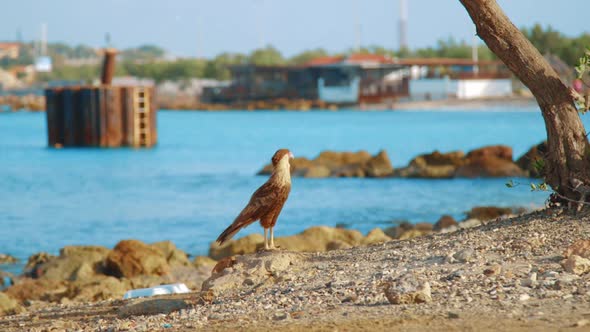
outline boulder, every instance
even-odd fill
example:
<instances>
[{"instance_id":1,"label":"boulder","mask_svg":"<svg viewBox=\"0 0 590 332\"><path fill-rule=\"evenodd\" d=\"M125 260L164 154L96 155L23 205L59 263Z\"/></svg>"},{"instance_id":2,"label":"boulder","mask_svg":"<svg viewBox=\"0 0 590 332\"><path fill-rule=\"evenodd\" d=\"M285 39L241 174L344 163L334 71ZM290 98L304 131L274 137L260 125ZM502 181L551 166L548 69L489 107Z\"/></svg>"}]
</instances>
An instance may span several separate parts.
<instances>
[{"instance_id":1,"label":"boulder","mask_svg":"<svg viewBox=\"0 0 590 332\"><path fill-rule=\"evenodd\" d=\"M331 169L342 167L345 164L343 156L343 152L329 151L323 151L313 160L316 164L325 166Z\"/></svg>"},{"instance_id":2,"label":"boulder","mask_svg":"<svg viewBox=\"0 0 590 332\"><path fill-rule=\"evenodd\" d=\"M224 270L231 267L236 264L237 261L235 256L229 256L231 257L226 257L222 259L218 262L216 264L212 270L212 274L220 273Z\"/></svg>"},{"instance_id":3,"label":"boulder","mask_svg":"<svg viewBox=\"0 0 590 332\"><path fill-rule=\"evenodd\" d=\"M427 235L431 233L430 231L425 231L417 229L414 228L403 233L399 238L399 240L403 240L410 239Z\"/></svg>"},{"instance_id":4,"label":"boulder","mask_svg":"<svg viewBox=\"0 0 590 332\"><path fill-rule=\"evenodd\" d=\"M364 236L358 231L324 226L317 226L310 228L299 234L285 237L281 237L275 238L275 245L283 249L299 252L323 252L328 250L328 247L331 242L342 242L351 246L356 246L360 244ZM215 242L210 245L209 256L216 260L235 255L242 255L257 252L263 248L264 240L263 234L255 233L236 240L231 240L220 246Z\"/></svg>"},{"instance_id":5,"label":"boulder","mask_svg":"<svg viewBox=\"0 0 590 332\"><path fill-rule=\"evenodd\" d=\"M390 227L384 230L385 234L394 239L404 240L429 234L433 231L433 224L423 222L423 223L412 224L406 221L403 221L398 226Z\"/></svg>"},{"instance_id":6,"label":"boulder","mask_svg":"<svg viewBox=\"0 0 590 332\"><path fill-rule=\"evenodd\" d=\"M458 225L458 222L451 216L447 215L443 215L434 225L433 229L436 231L440 231L447 228L453 227Z\"/></svg>"},{"instance_id":7,"label":"boulder","mask_svg":"<svg viewBox=\"0 0 590 332\"><path fill-rule=\"evenodd\" d=\"M443 154L437 151L435 151L429 154L420 155L412 160L407 167L399 170L396 174L396 176L418 178L449 178L453 177L457 168L464 164L464 153L461 151L455 151Z\"/></svg>"},{"instance_id":8,"label":"boulder","mask_svg":"<svg viewBox=\"0 0 590 332\"><path fill-rule=\"evenodd\" d=\"M513 214L513 208L507 208L491 206L478 206L473 208L467 212L467 219L477 219L481 221L485 221L495 219L502 216L509 215Z\"/></svg>"},{"instance_id":9,"label":"boulder","mask_svg":"<svg viewBox=\"0 0 590 332\"><path fill-rule=\"evenodd\" d=\"M138 240L123 240L116 245L114 249L110 252L105 261L105 274L119 278L124 277L130 278L139 275L164 275L168 273L170 268L165 257L161 251Z\"/></svg>"},{"instance_id":10,"label":"boulder","mask_svg":"<svg viewBox=\"0 0 590 332\"><path fill-rule=\"evenodd\" d=\"M345 242L336 240L337 241L332 241L327 244L326 250L329 251L335 250L348 249L353 247L349 244Z\"/></svg>"},{"instance_id":11,"label":"boulder","mask_svg":"<svg viewBox=\"0 0 590 332\"><path fill-rule=\"evenodd\" d=\"M0 252L0 264L13 264L18 262L18 259L10 255L6 254L1 254Z\"/></svg>"},{"instance_id":12,"label":"boulder","mask_svg":"<svg viewBox=\"0 0 590 332\"><path fill-rule=\"evenodd\" d=\"M331 175L331 171L328 167L321 165L317 165L319 166L312 166L306 169L303 173L303 177L308 178L323 178L328 177Z\"/></svg>"},{"instance_id":13,"label":"boulder","mask_svg":"<svg viewBox=\"0 0 590 332\"><path fill-rule=\"evenodd\" d=\"M445 153L442 153L436 150L431 153L418 156L413 161L416 165L425 166L450 166L459 167L464 163L464 159L465 155L463 151L453 151Z\"/></svg>"},{"instance_id":14,"label":"boulder","mask_svg":"<svg viewBox=\"0 0 590 332\"><path fill-rule=\"evenodd\" d=\"M415 225L412 224L408 221L400 221L399 225L386 228L384 231L385 234L394 239L399 239L404 232L414 229Z\"/></svg>"},{"instance_id":15,"label":"boulder","mask_svg":"<svg viewBox=\"0 0 590 332\"><path fill-rule=\"evenodd\" d=\"M370 158L367 162L365 166L365 170L367 177L384 177L391 176L394 170L390 160L385 150L381 150L376 156Z\"/></svg>"},{"instance_id":16,"label":"boulder","mask_svg":"<svg viewBox=\"0 0 590 332\"><path fill-rule=\"evenodd\" d=\"M271 285L285 277L305 259L302 254L284 251L277 252L267 251L258 253L251 255L246 255L236 256L234 262L230 265L222 269L217 269L215 273L212 273L211 277L204 281L202 287L202 291L207 291L211 290L215 295L239 288L248 287L255 289Z\"/></svg>"},{"instance_id":17,"label":"boulder","mask_svg":"<svg viewBox=\"0 0 590 332\"><path fill-rule=\"evenodd\" d=\"M0 316L6 315L10 315L18 313L22 311L22 308L17 301L6 294L1 292L0 293Z\"/></svg>"},{"instance_id":18,"label":"boulder","mask_svg":"<svg viewBox=\"0 0 590 332\"><path fill-rule=\"evenodd\" d=\"M69 284L68 289L67 297L75 301L82 302L108 300L117 299L121 299L123 296L131 287L129 280L123 279L122 280L109 276L98 276L91 279L78 280Z\"/></svg>"},{"instance_id":19,"label":"boulder","mask_svg":"<svg viewBox=\"0 0 590 332\"><path fill-rule=\"evenodd\" d=\"M207 256L198 256L194 258L192 263L195 268L199 268L204 266L207 267L212 267L216 265L217 261Z\"/></svg>"},{"instance_id":20,"label":"boulder","mask_svg":"<svg viewBox=\"0 0 590 332\"><path fill-rule=\"evenodd\" d=\"M290 161L290 169L291 173L295 176L302 176L305 171L309 168L315 165L312 161L304 157L298 157ZM272 168L272 164L270 164L271 166Z\"/></svg>"},{"instance_id":21,"label":"boulder","mask_svg":"<svg viewBox=\"0 0 590 332\"><path fill-rule=\"evenodd\" d=\"M345 164L362 164L368 161L372 158L370 153L364 150L360 150L362 151L354 152L343 152L341 156L342 163Z\"/></svg>"},{"instance_id":22,"label":"boulder","mask_svg":"<svg viewBox=\"0 0 590 332\"><path fill-rule=\"evenodd\" d=\"M573 255L576 255L583 258L590 259L590 240L585 239L583 240L578 240L565 250L563 255L566 259L567 258Z\"/></svg>"},{"instance_id":23,"label":"boulder","mask_svg":"<svg viewBox=\"0 0 590 332\"><path fill-rule=\"evenodd\" d=\"M25 265L23 274L28 277L36 278L42 276L42 270L38 269L41 265L55 258L56 256L50 254L45 252L40 252L29 257L26 265Z\"/></svg>"},{"instance_id":24,"label":"boulder","mask_svg":"<svg viewBox=\"0 0 590 332\"><path fill-rule=\"evenodd\" d=\"M467 154L466 159L475 159L491 157L505 160L509 161L513 161L513 152L511 147L503 145L498 145L494 146L487 146L477 149L472 150Z\"/></svg>"},{"instance_id":25,"label":"boulder","mask_svg":"<svg viewBox=\"0 0 590 332\"><path fill-rule=\"evenodd\" d=\"M69 282L65 281L61 281L42 278L42 279L21 278L17 280L15 284L5 290L4 292L11 297L21 302L28 300L38 300L50 302L58 302L62 297L67 297L68 291L68 286Z\"/></svg>"},{"instance_id":26,"label":"boulder","mask_svg":"<svg viewBox=\"0 0 590 332\"><path fill-rule=\"evenodd\" d=\"M165 284L184 283L189 289L196 290L200 290L203 281L210 277L212 268L211 266L202 266L198 268L191 266L179 266L175 267L172 267L170 272L168 275L161 277L167 279L159 284Z\"/></svg>"},{"instance_id":27,"label":"boulder","mask_svg":"<svg viewBox=\"0 0 590 332\"><path fill-rule=\"evenodd\" d=\"M346 165L332 171L332 176L337 177L349 177L362 178L366 177L366 173L365 168L363 164L349 164L351 165Z\"/></svg>"},{"instance_id":28,"label":"boulder","mask_svg":"<svg viewBox=\"0 0 590 332\"><path fill-rule=\"evenodd\" d=\"M361 240L361 244L364 245L376 244L390 241L393 239L392 238L385 234L382 229L378 228L375 228L368 233L366 237L365 237Z\"/></svg>"},{"instance_id":29,"label":"boulder","mask_svg":"<svg viewBox=\"0 0 590 332\"><path fill-rule=\"evenodd\" d=\"M524 177L528 174L512 161L512 148L501 145L496 146L488 146L470 151L465 158L465 162L455 172L455 177L466 177L470 178L481 177Z\"/></svg>"},{"instance_id":30,"label":"boulder","mask_svg":"<svg viewBox=\"0 0 590 332\"><path fill-rule=\"evenodd\" d=\"M230 240L221 245L216 242L212 242L210 246L209 253L209 257L215 260L219 260L223 258L235 255L241 255L255 252L263 247L264 241L264 236L259 233L254 233L236 240Z\"/></svg>"},{"instance_id":31,"label":"boulder","mask_svg":"<svg viewBox=\"0 0 590 332\"><path fill-rule=\"evenodd\" d=\"M510 160L505 159L492 156L483 156L481 157L472 157L467 159L465 164L456 170L454 176L457 177L475 178L482 177L525 177L528 175L520 167Z\"/></svg>"},{"instance_id":32,"label":"boulder","mask_svg":"<svg viewBox=\"0 0 590 332\"><path fill-rule=\"evenodd\" d=\"M430 223L426 222L419 222L414 225L414 229L427 233L433 231L434 225Z\"/></svg>"},{"instance_id":33,"label":"boulder","mask_svg":"<svg viewBox=\"0 0 590 332\"><path fill-rule=\"evenodd\" d=\"M191 264L186 253L183 251L177 248L175 244L170 241L161 241L152 244L152 246L158 250L163 254L166 259L168 264L172 267L177 266L190 266Z\"/></svg>"},{"instance_id":34,"label":"boulder","mask_svg":"<svg viewBox=\"0 0 590 332\"><path fill-rule=\"evenodd\" d=\"M37 266L37 277L41 277L54 280L74 280L91 277L97 273L102 271L104 258L105 259L110 251L108 248L99 246L66 246L60 250L60 256L50 259L46 262Z\"/></svg>"},{"instance_id":35,"label":"boulder","mask_svg":"<svg viewBox=\"0 0 590 332\"><path fill-rule=\"evenodd\" d=\"M539 178L543 176L542 172L543 170L536 165L540 165L545 159L547 152L547 142L545 141L528 150L524 155L517 159L516 164L522 169L528 172L529 177Z\"/></svg>"},{"instance_id":36,"label":"boulder","mask_svg":"<svg viewBox=\"0 0 590 332\"><path fill-rule=\"evenodd\" d=\"M331 242L338 241L343 242L351 246L356 246L360 244L363 236L359 231L323 226L316 226L307 229L300 234L284 237L275 238L275 243L282 248L285 249L298 252L323 252L328 250L328 246Z\"/></svg>"}]
</instances>

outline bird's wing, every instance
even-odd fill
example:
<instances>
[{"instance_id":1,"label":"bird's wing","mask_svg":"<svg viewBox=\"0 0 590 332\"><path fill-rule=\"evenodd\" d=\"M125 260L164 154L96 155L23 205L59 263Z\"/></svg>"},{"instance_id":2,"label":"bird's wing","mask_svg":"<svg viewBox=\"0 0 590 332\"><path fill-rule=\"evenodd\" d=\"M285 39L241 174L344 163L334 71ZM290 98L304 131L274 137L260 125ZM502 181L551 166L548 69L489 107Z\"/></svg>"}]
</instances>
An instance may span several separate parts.
<instances>
[{"instance_id":1,"label":"bird's wing","mask_svg":"<svg viewBox=\"0 0 590 332\"><path fill-rule=\"evenodd\" d=\"M283 198L285 191L285 186L281 186L274 182L268 181L253 193L247 206L243 210L238 217L246 216L258 219L277 204L285 203ZM287 190L287 196L288 194L288 188Z\"/></svg>"},{"instance_id":2,"label":"bird's wing","mask_svg":"<svg viewBox=\"0 0 590 332\"><path fill-rule=\"evenodd\" d=\"M278 205L282 207L289 193L290 187L278 185L276 182L268 181L258 189L252 195L249 202L246 206L236 218L232 224L221 234L217 240L218 242L222 243L229 239L242 228L247 226L253 222L259 219L276 206Z\"/></svg>"}]
</instances>

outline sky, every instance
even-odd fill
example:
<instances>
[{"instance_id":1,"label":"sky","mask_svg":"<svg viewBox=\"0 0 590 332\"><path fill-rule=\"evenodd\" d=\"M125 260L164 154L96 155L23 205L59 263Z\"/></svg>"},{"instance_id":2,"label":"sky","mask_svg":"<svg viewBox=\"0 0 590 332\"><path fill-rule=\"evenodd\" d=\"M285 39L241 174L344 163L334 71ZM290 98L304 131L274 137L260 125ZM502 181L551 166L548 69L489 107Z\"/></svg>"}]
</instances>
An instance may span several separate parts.
<instances>
[{"instance_id":1,"label":"sky","mask_svg":"<svg viewBox=\"0 0 590 332\"><path fill-rule=\"evenodd\" d=\"M397 49L399 45L399 0L132 0L5 0L2 4L0 24L0 40L6 41L15 40L19 30L24 41L39 39L42 23L47 24L48 42L65 42L69 44L85 44L95 47L105 46L105 34L110 33L112 45L121 49L146 44L153 44L164 47L171 55L193 57L212 57L222 52L237 52L246 53L270 43L288 57L306 49L323 48L331 52L343 51L361 44L365 46L376 45ZM471 42L475 33L474 25L458 0L407 0L409 16L408 29L408 44L411 49L436 45L436 41L450 37ZM585 8L589 0L497 0L517 27L530 26L536 23L549 25L569 36L575 36L590 31Z\"/></svg>"}]
</instances>

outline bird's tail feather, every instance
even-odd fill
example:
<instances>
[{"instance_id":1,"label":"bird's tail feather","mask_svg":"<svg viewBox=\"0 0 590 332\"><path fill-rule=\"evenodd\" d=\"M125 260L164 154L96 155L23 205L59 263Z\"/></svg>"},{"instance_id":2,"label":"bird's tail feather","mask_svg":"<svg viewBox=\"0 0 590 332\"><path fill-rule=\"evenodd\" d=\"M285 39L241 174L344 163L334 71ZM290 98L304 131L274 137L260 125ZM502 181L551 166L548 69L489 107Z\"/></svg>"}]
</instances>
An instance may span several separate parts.
<instances>
[{"instance_id":1,"label":"bird's tail feather","mask_svg":"<svg viewBox=\"0 0 590 332\"><path fill-rule=\"evenodd\" d=\"M226 241L231 239L240 229L248 225L250 223L235 223L234 221L234 223L224 230L217 239L216 242L217 242L221 245L222 244Z\"/></svg>"}]
</instances>

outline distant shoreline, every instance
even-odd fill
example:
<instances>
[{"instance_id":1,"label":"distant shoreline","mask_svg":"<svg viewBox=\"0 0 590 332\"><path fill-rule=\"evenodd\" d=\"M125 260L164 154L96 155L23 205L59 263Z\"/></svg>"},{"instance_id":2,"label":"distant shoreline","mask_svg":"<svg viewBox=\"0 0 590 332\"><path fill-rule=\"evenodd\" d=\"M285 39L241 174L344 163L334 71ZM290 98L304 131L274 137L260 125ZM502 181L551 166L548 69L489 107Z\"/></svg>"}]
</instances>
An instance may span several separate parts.
<instances>
[{"instance_id":1,"label":"distant shoreline","mask_svg":"<svg viewBox=\"0 0 590 332\"><path fill-rule=\"evenodd\" d=\"M258 111L287 112L337 112L342 111L365 112L428 111L490 111L498 108L515 107L514 111L528 111L521 108L531 108L537 106L536 100L532 97L512 96L507 97L482 98L472 99L448 99L425 101L426 100L414 101L403 101L395 103L370 104L366 104L336 107L335 104L325 108L309 107L297 107L302 105L292 104L296 107L289 108L253 108L240 107L230 108L230 105L215 105L219 108L212 107L209 104L204 107L197 107L194 109L182 108L161 108L160 111L186 111L209 112L254 112Z\"/></svg>"},{"instance_id":2,"label":"distant shoreline","mask_svg":"<svg viewBox=\"0 0 590 332\"><path fill-rule=\"evenodd\" d=\"M487 111L491 108L504 107L515 107L519 108L526 107L533 107L537 106L536 100L532 97L527 97L513 96L511 97L485 98L471 99L451 99L427 101L413 101L401 102L394 105L394 110L404 111L437 110L445 111L452 110L460 110L479 111L477 110Z\"/></svg>"},{"instance_id":3,"label":"distant shoreline","mask_svg":"<svg viewBox=\"0 0 590 332\"><path fill-rule=\"evenodd\" d=\"M536 100L532 97L515 96L503 97L468 99L445 99L439 100L401 101L394 103L368 104L340 106L314 101L298 100L288 101L284 100L276 101L253 102L240 105L185 103L171 104L165 102L158 105L158 111L181 111L204 112L253 112L257 111L288 112L309 112L326 111L330 112L347 111L363 112L384 111L488 111L500 108L513 107L515 111L525 111L520 108L532 108L537 106ZM22 111L37 112L44 112L44 97L34 98L28 95L23 97L14 97L5 103L0 100L0 113L13 113Z\"/></svg>"}]
</instances>

